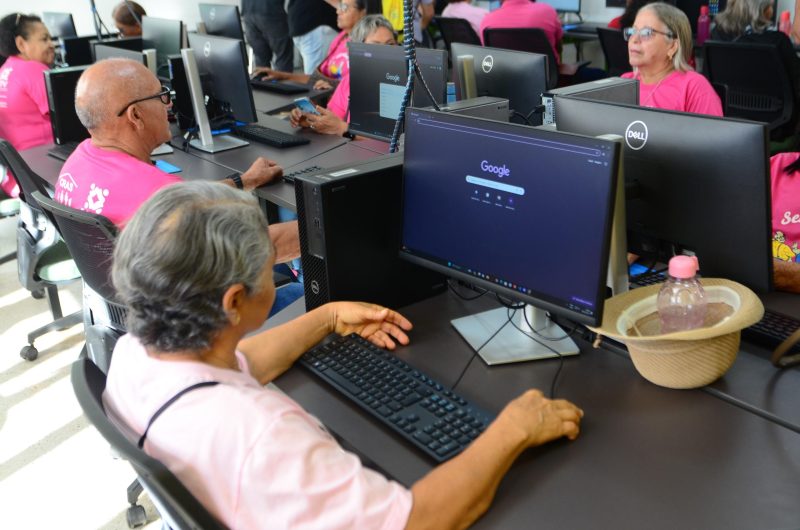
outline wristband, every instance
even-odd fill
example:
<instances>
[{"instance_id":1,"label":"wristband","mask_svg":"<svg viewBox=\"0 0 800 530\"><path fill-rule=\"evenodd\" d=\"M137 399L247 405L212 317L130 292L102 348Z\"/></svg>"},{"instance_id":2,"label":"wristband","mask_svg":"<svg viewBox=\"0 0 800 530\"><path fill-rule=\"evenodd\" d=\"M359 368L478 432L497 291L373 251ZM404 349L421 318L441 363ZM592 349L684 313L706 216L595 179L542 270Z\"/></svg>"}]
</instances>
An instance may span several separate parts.
<instances>
[{"instance_id":1,"label":"wristband","mask_svg":"<svg viewBox=\"0 0 800 530\"><path fill-rule=\"evenodd\" d=\"M345 138L352 140L354 140L356 135L349 131L349 129L348 129L341 135Z\"/></svg>"},{"instance_id":2,"label":"wristband","mask_svg":"<svg viewBox=\"0 0 800 530\"><path fill-rule=\"evenodd\" d=\"M233 182L237 189L242 190L244 189L244 185L240 173L235 173L229 177Z\"/></svg>"}]
</instances>

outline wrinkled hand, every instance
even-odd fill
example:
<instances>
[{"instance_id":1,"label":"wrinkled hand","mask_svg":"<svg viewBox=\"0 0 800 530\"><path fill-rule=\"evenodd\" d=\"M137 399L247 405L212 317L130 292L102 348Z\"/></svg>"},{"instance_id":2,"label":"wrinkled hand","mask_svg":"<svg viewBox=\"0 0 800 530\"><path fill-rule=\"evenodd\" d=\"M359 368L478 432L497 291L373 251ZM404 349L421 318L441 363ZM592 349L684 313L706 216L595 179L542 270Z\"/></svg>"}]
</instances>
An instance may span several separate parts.
<instances>
[{"instance_id":1,"label":"wrinkled hand","mask_svg":"<svg viewBox=\"0 0 800 530\"><path fill-rule=\"evenodd\" d=\"M315 106L320 115L308 113L303 113L303 117L309 128L320 134L342 135L348 130L348 124L331 111L320 106Z\"/></svg>"},{"instance_id":2,"label":"wrinkled hand","mask_svg":"<svg viewBox=\"0 0 800 530\"><path fill-rule=\"evenodd\" d=\"M412 329L412 324L405 317L394 311L375 304L356 302L335 302L328 304L331 312L331 330L340 335L347 335L351 333L356 333L380 347L390 349L395 349L395 341L404 345L409 343L409 339L405 332Z\"/></svg>"},{"instance_id":3,"label":"wrinkled hand","mask_svg":"<svg viewBox=\"0 0 800 530\"><path fill-rule=\"evenodd\" d=\"M264 80L272 79L281 80L285 80L290 78L291 73L276 70L266 67L256 67L253 73L253 77L259 77Z\"/></svg>"},{"instance_id":4,"label":"wrinkled hand","mask_svg":"<svg viewBox=\"0 0 800 530\"><path fill-rule=\"evenodd\" d=\"M552 400L545 398L539 390L529 390L509 403L502 412L498 420L507 421L526 432L528 447L538 446L564 436L573 441L578 435L580 422L584 412L573 404L565 400Z\"/></svg>"},{"instance_id":5,"label":"wrinkled hand","mask_svg":"<svg viewBox=\"0 0 800 530\"><path fill-rule=\"evenodd\" d=\"M325 90L332 89L333 85L329 82L325 80L321 79L318 79L313 86L314 90Z\"/></svg>"},{"instance_id":6,"label":"wrinkled hand","mask_svg":"<svg viewBox=\"0 0 800 530\"><path fill-rule=\"evenodd\" d=\"M290 112L289 119L291 126L296 128L299 127L305 128L309 128L310 124L306 118L306 113L304 113L298 108L293 108Z\"/></svg>"},{"instance_id":7,"label":"wrinkled hand","mask_svg":"<svg viewBox=\"0 0 800 530\"><path fill-rule=\"evenodd\" d=\"M283 169L274 161L262 157L258 157L246 172L242 174L241 178L245 189L250 190L268 183L283 175Z\"/></svg>"}]
</instances>

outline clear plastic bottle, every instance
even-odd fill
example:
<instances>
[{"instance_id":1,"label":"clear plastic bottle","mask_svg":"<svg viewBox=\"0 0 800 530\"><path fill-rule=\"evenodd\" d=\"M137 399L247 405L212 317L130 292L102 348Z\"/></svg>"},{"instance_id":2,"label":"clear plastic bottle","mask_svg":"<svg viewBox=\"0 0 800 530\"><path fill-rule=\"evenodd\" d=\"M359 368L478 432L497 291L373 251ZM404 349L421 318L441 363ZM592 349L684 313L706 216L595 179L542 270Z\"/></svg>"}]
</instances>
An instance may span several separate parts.
<instances>
[{"instance_id":1,"label":"clear plastic bottle","mask_svg":"<svg viewBox=\"0 0 800 530\"><path fill-rule=\"evenodd\" d=\"M710 29L711 19L709 15L709 6L700 6L700 14L697 21L697 30L696 37L697 45L700 46L710 37Z\"/></svg>"},{"instance_id":2,"label":"clear plastic bottle","mask_svg":"<svg viewBox=\"0 0 800 530\"><path fill-rule=\"evenodd\" d=\"M779 20L778 29L789 37L791 34L792 23L791 22L791 14L788 10L781 12Z\"/></svg>"},{"instance_id":3,"label":"clear plastic bottle","mask_svg":"<svg viewBox=\"0 0 800 530\"><path fill-rule=\"evenodd\" d=\"M669 263L669 276L659 292L657 300L657 305L661 327L661 333L668 333L693 329L703 327L707 309L706 293L696 276L699 266L697 258L693 256L674 256Z\"/></svg>"}]
</instances>

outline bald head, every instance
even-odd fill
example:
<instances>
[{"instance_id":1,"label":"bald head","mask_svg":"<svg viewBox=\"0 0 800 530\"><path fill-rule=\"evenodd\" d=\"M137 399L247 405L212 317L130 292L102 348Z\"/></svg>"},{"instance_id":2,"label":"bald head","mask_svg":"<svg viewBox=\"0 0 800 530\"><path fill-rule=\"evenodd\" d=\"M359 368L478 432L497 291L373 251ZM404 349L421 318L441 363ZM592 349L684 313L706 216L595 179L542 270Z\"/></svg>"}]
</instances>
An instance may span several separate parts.
<instances>
[{"instance_id":1,"label":"bald head","mask_svg":"<svg viewBox=\"0 0 800 530\"><path fill-rule=\"evenodd\" d=\"M76 87L75 102L76 112L81 122L91 133L111 127L117 118L116 114L127 104L135 99L147 96L153 93L153 87L161 86L153 73L142 64L128 59L114 58L100 61L89 67L81 76Z\"/></svg>"}]
</instances>

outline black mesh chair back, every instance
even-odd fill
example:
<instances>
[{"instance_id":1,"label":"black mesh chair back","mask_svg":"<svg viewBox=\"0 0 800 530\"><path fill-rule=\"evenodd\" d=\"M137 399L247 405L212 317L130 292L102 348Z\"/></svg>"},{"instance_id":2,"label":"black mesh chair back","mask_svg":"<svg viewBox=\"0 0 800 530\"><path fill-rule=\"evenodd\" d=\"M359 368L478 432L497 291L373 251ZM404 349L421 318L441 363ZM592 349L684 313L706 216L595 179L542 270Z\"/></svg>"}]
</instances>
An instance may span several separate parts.
<instances>
[{"instance_id":1,"label":"black mesh chair back","mask_svg":"<svg viewBox=\"0 0 800 530\"><path fill-rule=\"evenodd\" d=\"M484 33L484 46L542 54L547 56L548 76L548 88L558 87L558 77L559 67L552 47L544 31L538 28L485 28Z\"/></svg>"},{"instance_id":2,"label":"black mesh chair back","mask_svg":"<svg viewBox=\"0 0 800 530\"><path fill-rule=\"evenodd\" d=\"M720 41L706 41L703 48L703 70L709 81L725 95L726 116L768 123L772 140L782 140L794 134L797 127L798 115L793 84L791 76L782 60L777 46L763 43L724 42Z\"/></svg>"},{"instance_id":3,"label":"black mesh chair back","mask_svg":"<svg viewBox=\"0 0 800 530\"><path fill-rule=\"evenodd\" d=\"M610 76L619 76L632 70L629 60L627 43L624 39L621 30L609 28L601 28L597 27L597 32L604 56L607 70Z\"/></svg>"},{"instance_id":4,"label":"black mesh chair back","mask_svg":"<svg viewBox=\"0 0 800 530\"><path fill-rule=\"evenodd\" d=\"M119 454L130 463L161 512L162 520L175 530L184 529L223 530L225 529L167 468L161 462L152 458L130 441L126 437L107 416L101 399L106 385L106 375L86 357L83 356L73 363L71 371L71 382L78 401L85 415L104 438Z\"/></svg>"},{"instance_id":5,"label":"black mesh chair back","mask_svg":"<svg viewBox=\"0 0 800 530\"><path fill-rule=\"evenodd\" d=\"M480 46L481 44L480 38L471 25L466 19L437 16L434 18L438 26L445 44L445 48L450 51L452 43L465 43Z\"/></svg>"},{"instance_id":6,"label":"black mesh chair back","mask_svg":"<svg viewBox=\"0 0 800 530\"><path fill-rule=\"evenodd\" d=\"M0 139L0 156L2 160L0 164L7 166L18 182L20 189L20 198L31 208L36 211L41 211L41 209L36 201L30 196L34 191L38 191L43 195L47 196L48 194L43 180L30 168L17 151L7 140Z\"/></svg>"}]
</instances>

